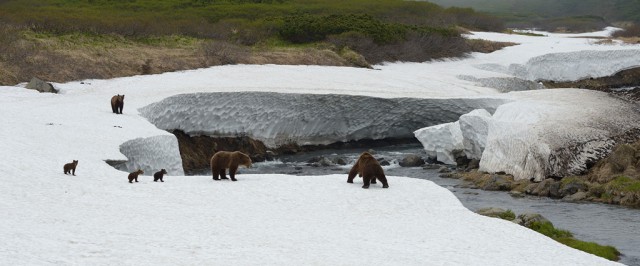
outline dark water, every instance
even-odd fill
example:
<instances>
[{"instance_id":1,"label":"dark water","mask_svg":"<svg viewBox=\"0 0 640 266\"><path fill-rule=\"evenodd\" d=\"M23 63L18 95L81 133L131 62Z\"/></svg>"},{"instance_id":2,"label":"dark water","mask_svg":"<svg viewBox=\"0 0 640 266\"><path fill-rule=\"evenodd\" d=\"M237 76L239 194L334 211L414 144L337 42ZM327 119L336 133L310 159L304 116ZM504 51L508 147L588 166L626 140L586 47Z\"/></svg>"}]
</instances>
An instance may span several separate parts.
<instances>
[{"instance_id":1,"label":"dark water","mask_svg":"<svg viewBox=\"0 0 640 266\"><path fill-rule=\"evenodd\" d=\"M474 211L480 208L489 207L497 207L505 209L510 209L517 214L528 212L539 213L551 221L556 227L571 231L576 238L583 240L616 247L623 255L619 262L629 265L640 265L640 210L632 209L611 205L587 203L572 203L547 198L528 196L521 198L514 198L505 192L496 192L462 188L458 187L460 180L440 178L436 170L425 170L419 167L408 168L400 167L396 163L409 153L424 155L421 145L410 144L375 149L375 157L387 159L392 165L384 167L387 175L396 176L405 176L430 180L452 191L467 208ZM309 159L320 156L331 158L342 157L352 165L363 150L326 150L281 157L276 161L259 163L255 163L253 168L248 169L240 168L242 173L271 173L297 175L320 175L345 173L345 177L351 165L343 166L338 165L322 167L314 167L306 164Z\"/></svg>"}]
</instances>

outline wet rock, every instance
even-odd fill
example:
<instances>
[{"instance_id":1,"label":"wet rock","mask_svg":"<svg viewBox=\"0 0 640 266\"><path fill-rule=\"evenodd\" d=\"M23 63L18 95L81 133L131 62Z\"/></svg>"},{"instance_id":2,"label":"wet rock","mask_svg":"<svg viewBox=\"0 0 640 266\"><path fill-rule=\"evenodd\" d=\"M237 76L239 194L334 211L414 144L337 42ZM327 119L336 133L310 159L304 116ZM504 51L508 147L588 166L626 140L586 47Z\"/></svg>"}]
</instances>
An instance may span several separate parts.
<instances>
[{"instance_id":1,"label":"wet rock","mask_svg":"<svg viewBox=\"0 0 640 266\"><path fill-rule=\"evenodd\" d=\"M25 88L33 90L36 90L42 93L42 92L51 93L57 93L58 91L50 84L35 77L31 79L31 80L26 86Z\"/></svg>"},{"instance_id":2,"label":"wet rock","mask_svg":"<svg viewBox=\"0 0 640 266\"><path fill-rule=\"evenodd\" d=\"M400 161L399 165L403 167L416 167L421 166L425 164L424 160L419 156L414 154L411 154L406 156Z\"/></svg>"},{"instance_id":3,"label":"wet rock","mask_svg":"<svg viewBox=\"0 0 640 266\"><path fill-rule=\"evenodd\" d=\"M517 219L521 220L519 224L524 226L530 228L534 222L542 223L549 222L551 222L550 221L541 215L537 213L524 213L519 215L518 214Z\"/></svg>"},{"instance_id":4,"label":"wet rock","mask_svg":"<svg viewBox=\"0 0 640 266\"><path fill-rule=\"evenodd\" d=\"M620 199L620 205L632 207L640 207L640 201L637 194L629 193Z\"/></svg>"},{"instance_id":5,"label":"wet rock","mask_svg":"<svg viewBox=\"0 0 640 266\"><path fill-rule=\"evenodd\" d=\"M552 182L549 186L549 197L554 198L561 198L562 196L560 192L561 182Z\"/></svg>"},{"instance_id":6,"label":"wet rock","mask_svg":"<svg viewBox=\"0 0 640 266\"><path fill-rule=\"evenodd\" d=\"M378 159L379 164L382 166L387 166L391 165L391 163L385 159L383 158L379 158L381 159Z\"/></svg>"},{"instance_id":7,"label":"wet rock","mask_svg":"<svg viewBox=\"0 0 640 266\"><path fill-rule=\"evenodd\" d=\"M575 201L580 201L586 199L588 194L586 192L582 191L579 191L575 193L574 194L565 196L562 200L574 202Z\"/></svg>"},{"instance_id":8,"label":"wet rock","mask_svg":"<svg viewBox=\"0 0 640 266\"><path fill-rule=\"evenodd\" d=\"M482 188L483 190L494 191L502 191L511 190L511 184L512 182L507 177L499 175L492 175Z\"/></svg>"},{"instance_id":9,"label":"wet rock","mask_svg":"<svg viewBox=\"0 0 640 266\"><path fill-rule=\"evenodd\" d=\"M319 156L321 157L315 157L306 162L308 163L308 165L315 167L324 167L334 165L334 163L329 159L325 157Z\"/></svg>"},{"instance_id":10,"label":"wet rock","mask_svg":"<svg viewBox=\"0 0 640 266\"><path fill-rule=\"evenodd\" d=\"M541 182L532 184L530 189L529 190L529 185L525 190L528 194L540 196L549 196L549 193L551 186L555 181L551 179L546 179Z\"/></svg>"},{"instance_id":11,"label":"wet rock","mask_svg":"<svg viewBox=\"0 0 640 266\"><path fill-rule=\"evenodd\" d=\"M576 180L572 180L567 183L563 184L560 190L560 194L563 196L571 195L575 194L579 191L587 191L588 189L587 185L583 182L579 180L575 179Z\"/></svg>"},{"instance_id":12,"label":"wet rock","mask_svg":"<svg viewBox=\"0 0 640 266\"><path fill-rule=\"evenodd\" d=\"M333 160L332 160L334 164L343 165L347 165L347 160L345 158L341 157L335 157L337 158L333 158Z\"/></svg>"},{"instance_id":13,"label":"wet rock","mask_svg":"<svg viewBox=\"0 0 640 266\"><path fill-rule=\"evenodd\" d=\"M521 198L525 197L525 194L521 192L517 191L510 191L509 194L511 197L516 198Z\"/></svg>"},{"instance_id":14,"label":"wet rock","mask_svg":"<svg viewBox=\"0 0 640 266\"><path fill-rule=\"evenodd\" d=\"M441 166L438 170L439 173L449 173L451 172L451 168L450 170L449 168L445 166Z\"/></svg>"},{"instance_id":15,"label":"wet rock","mask_svg":"<svg viewBox=\"0 0 640 266\"><path fill-rule=\"evenodd\" d=\"M501 214L505 213L507 211L501 208L491 207L489 208L482 208L476 211L476 213L477 213L484 216L493 217L499 218Z\"/></svg>"}]
</instances>

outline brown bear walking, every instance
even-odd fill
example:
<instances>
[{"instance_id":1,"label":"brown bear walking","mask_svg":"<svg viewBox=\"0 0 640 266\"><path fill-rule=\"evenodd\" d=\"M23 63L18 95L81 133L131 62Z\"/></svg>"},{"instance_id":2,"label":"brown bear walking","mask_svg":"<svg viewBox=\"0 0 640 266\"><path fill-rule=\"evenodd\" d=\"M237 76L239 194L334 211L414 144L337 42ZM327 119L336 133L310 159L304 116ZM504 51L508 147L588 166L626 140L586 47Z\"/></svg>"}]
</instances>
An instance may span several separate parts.
<instances>
[{"instance_id":1,"label":"brown bear walking","mask_svg":"<svg viewBox=\"0 0 640 266\"><path fill-rule=\"evenodd\" d=\"M122 112L124 104L124 96L126 95L118 95L120 94L116 95L111 98L111 105L113 113L118 114L122 114Z\"/></svg>"},{"instance_id":2,"label":"brown bear walking","mask_svg":"<svg viewBox=\"0 0 640 266\"><path fill-rule=\"evenodd\" d=\"M376 184L376 177L383 184L383 188L389 188L386 177L382 168L376 159L372 155L367 152L363 152L358 159L354 165L351 169L349 173L347 182L352 183L356 175L363 177L364 184L361 188L369 188L370 183L372 184Z\"/></svg>"},{"instance_id":3,"label":"brown bear walking","mask_svg":"<svg viewBox=\"0 0 640 266\"><path fill-rule=\"evenodd\" d=\"M138 169L138 170L129 174L128 177L129 183L132 183L132 181L138 182L138 175L145 173L142 170Z\"/></svg>"},{"instance_id":4,"label":"brown bear walking","mask_svg":"<svg viewBox=\"0 0 640 266\"><path fill-rule=\"evenodd\" d=\"M64 168L64 174L68 174L70 173L75 176L75 172L78 162L78 160L74 160L70 163L65 164L63 168Z\"/></svg>"},{"instance_id":5,"label":"brown bear walking","mask_svg":"<svg viewBox=\"0 0 640 266\"><path fill-rule=\"evenodd\" d=\"M162 170L157 172L153 174L154 178L154 182L157 182L159 179L161 182L165 182L163 180L163 175L167 173L165 169L160 169Z\"/></svg>"},{"instance_id":6,"label":"brown bear walking","mask_svg":"<svg viewBox=\"0 0 640 266\"><path fill-rule=\"evenodd\" d=\"M210 161L213 178L213 180L227 179L225 172L225 169L229 169L229 174L232 181L236 181L235 174L239 166L242 165L246 167L251 167L252 163L250 157L245 154L238 151L231 152L223 151L219 151L213 155Z\"/></svg>"}]
</instances>

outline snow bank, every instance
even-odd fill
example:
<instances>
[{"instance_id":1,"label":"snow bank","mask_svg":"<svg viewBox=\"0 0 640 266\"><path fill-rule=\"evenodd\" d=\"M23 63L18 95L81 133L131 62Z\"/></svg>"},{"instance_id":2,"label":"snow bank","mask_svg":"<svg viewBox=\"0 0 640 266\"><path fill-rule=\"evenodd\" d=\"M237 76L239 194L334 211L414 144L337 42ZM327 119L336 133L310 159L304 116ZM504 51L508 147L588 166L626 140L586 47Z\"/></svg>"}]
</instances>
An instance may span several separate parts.
<instances>
[{"instance_id":1,"label":"snow bank","mask_svg":"<svg viewBox=\"0 0 640 266\"><path fill-rule=\"evenodd\" d=\"M414 132L415 137L421 142L428 156L434 158L443 163L456 165L456 161L452 151L457 150L463 150L468 159L480 159L486 145L486 140L488 133L488 125L491 115L486 109L477 109L461 116L457 122L446 123L419 129Z\"/></svg>"},{"instance_id":2,"label":"snow bank","mask_svg":"<svg viewBox=\"0 0 640 266\"><path fill-rule=\"evenodd\" d=\"M249 92L239 93L204 93L179 95L168 98L140 109L140 114L161 129L170 130L179 129L191 135L232 136L242 134L264 142L269 147L275 147L292 142L301 145L321 145L365 139L403 138L412 138L414 130L423 127L457 120L459 116L474 109L483 108L493 110L505 101L501 99L420 99L402 98L388 99L360 96L338 95L310 95Z\"/></svg>"},{"instance_id":3,"label":"snow bank","mask_svg":"<svg viewBox=\"0 0 640 266\"><path fill-rule=\"evenodd\" d=\"M580 174L586 170L587 165L605 157L618 141L628 141L627 137L634 137L631 133L640 129L640 112L636 105L610 96L602 92L574 89L556 89L509 93L515 101L500 105L492 117L487 111L476 110L460 117L459 121L425 128L416 131L415 136L420 140L428 154L432 155L436 154L439 161L449 164L455 164L452 153L454 149L464 149L468 158L480 159L480 171L493 172L504 172L514 175L515 179L534 179L539 181L549 176L564 176Z\"/></svg>"},{"instance_id":4,"label":"snow bank","mask_svg":"<svg viewBox=\"0 0 640 266\"><path fill-rule=\"evenodd\" d=\"M169 175L184 175L178 144L176 137L171 135L164 135L145 138L137 138L126 142L120 145L120 150L128 159L124 164L127 172L132 172L140 169L144 171L146 175L151 175L161 169L165 169Z\"/></svg>"},{"instance_id":5,"label":"snow bank","mask_svg":"<svg viewBox=\"0 0 640 266\"><path fill-rule=\"evenodd\" d=\"M462 133L460 129L460 124L457 120L456 122L447 123L424 128L415 131L414 134L417 139L421 142L428 156L435 158L442 163L455 165L456 163L455 159L452 154L453 150L463 150L463 142Z\"/></svg>"},{"instance_id":6,"label":"snow bank","mask_svg":"<svg viewBox=\"0 0 640 266\"><path fill-rule=\"evenodd\" d=\"M626 69L640 66L640 50L635 49L633 50L589 50L546 54L529 59L525 64L512 64L508 66L495 64L483 64L477 65L478 68L513 75L522 79L533 81L543 80L560 81L574 81L589 78L595 78L609 76Z\"/></svg>"},{"instance_id":7,"label":"snow bank","mask_svg":"<svg viewBox=\"0 0 640 266\"><path fill-rule=\"evenodd\" d=\"M486 146L486 140L488 133L488 124L491 119L491 114L484 109L478 109L466 114L462 115L459 120L463 147L467 158L480 160L483 152Z\"/></svg>"}]
</instances>

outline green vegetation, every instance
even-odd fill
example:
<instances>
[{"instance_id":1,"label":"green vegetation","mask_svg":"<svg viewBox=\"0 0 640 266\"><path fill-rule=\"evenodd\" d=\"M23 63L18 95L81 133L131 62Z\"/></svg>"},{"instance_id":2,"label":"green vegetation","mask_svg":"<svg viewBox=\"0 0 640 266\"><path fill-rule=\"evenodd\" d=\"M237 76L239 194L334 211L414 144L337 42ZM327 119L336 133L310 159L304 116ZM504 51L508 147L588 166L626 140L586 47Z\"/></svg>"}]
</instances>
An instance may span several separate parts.
<instances>
[{"instance_id":1,"label":"green vegetation","mask_svg":"<svg viewBox=\"0 0 640 266\"><path fill-rule=\"evenodd\" d=\"M557 229L549 222L533 222L530 227L531 229L547 236L561 243L576 249L584 251L591 254L615 261L619 259L620 253L615 247L609 246L603 246L593 242L587 242L575 239L569 231Z\"/></svg>"},{"instance_id":2,"label":"green vegetation","mask_svg":"<svg viewBox=\"0 0 640 266\"><path fill-rule=\"evenodd\" d=\"M596 243L582 241L574 238L572 233L566 230L562 230L554 227L553 224L537 213L533 215L529 214L530 215L522 215L518 216L518 223L523 226L527 227L554 240L570 247L611 260L615 261L619 260L620 252L615 247L609 246L603 246ZM492 210L492 208L478 210L478 213L491 217L495 217L510 221L516 221L516 215L510 210L499 213L493 212L487 212L487 210Z\"/></svg>"},{"instance_id":3,"label":"green vegetation","mask_svg":"<svg viewBox=\"0 0 640 266\"><path fill-rule=\"evenodd\" d=\"M505 20L509 27L536 27L547 30L553 30L557 28L573 31L579 31L590 30L605 24L621 21L633 21L640 24L640 0L566 0L561 1L551 0L538 0L534 1L528 0L429 0L431 2L446 6L470 7L480 11L488 12Z\"/></svg>"},{"instance_id":4,"label":"green vegetation","mask_svg":"<svg viewBox=\"0 0 640 266\"><path fill-rule=\"evenodd\" d=\"M606 190L611 190L625 192L640 192L640 180L633 179L625 176L619 176L610 182L606 184L605 189Z\"/></svg>"},{"instance_id":5,"label":"green vegetation","mask_svg":"<svg viewBox=\"0 0 640 266\"><path fill-rule=\"evenodd\" d=\"M516 217L512 210L509 209L504 212L499 214L498 217L502 219L510 221L515 219Z\"/></svg>"},{"instance_id":6,"label":"green vegetation","mask_svg":"<svg viewBox=\"0 0 640 266\"><path fill-rule=\"evenodd\" d=\"M446 57L460 57L476 49L491 51L504 47L480 41L470 43L460 35L462 29L501 31L505 28L500 20L467 8L444 8L432 3L400 0L109 0L0 0L0 84L12 84L29 80L35 76L58 82L88 78L108 78L117 76L179 70L221 64L256 63L347 65L364 67L385 61L406 61L419 62ZM68 69L59 68L63 63Z\"/></svg>"}]
</instances>

